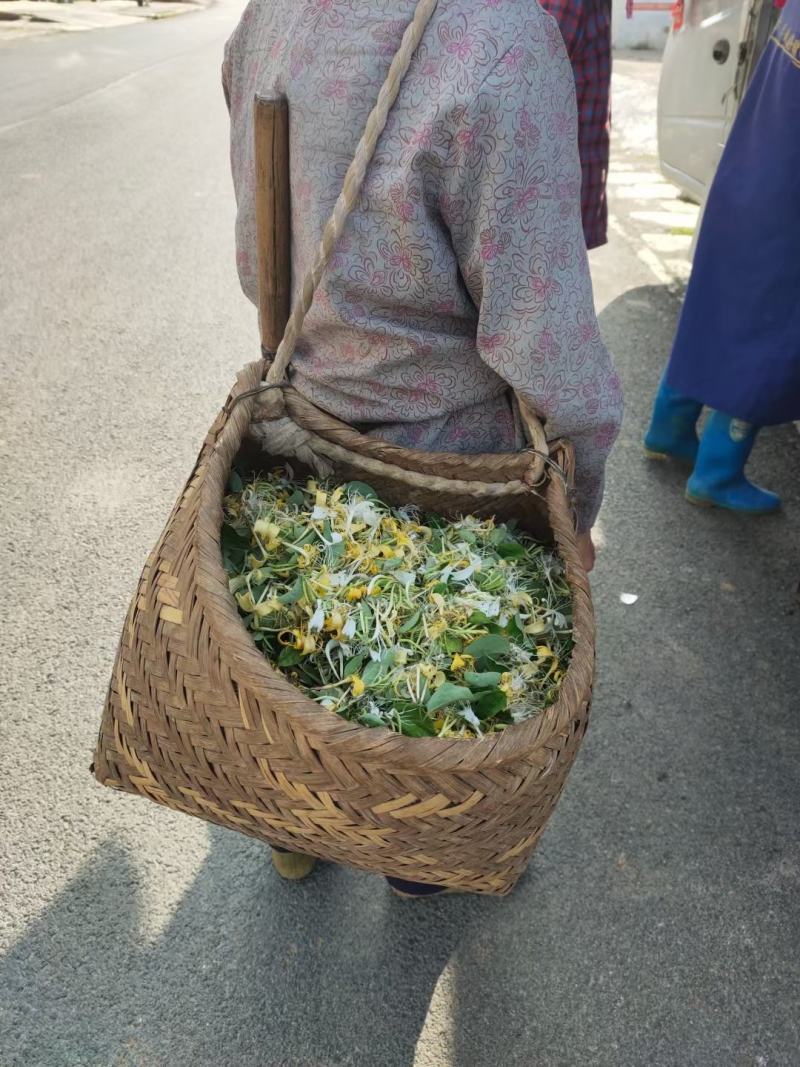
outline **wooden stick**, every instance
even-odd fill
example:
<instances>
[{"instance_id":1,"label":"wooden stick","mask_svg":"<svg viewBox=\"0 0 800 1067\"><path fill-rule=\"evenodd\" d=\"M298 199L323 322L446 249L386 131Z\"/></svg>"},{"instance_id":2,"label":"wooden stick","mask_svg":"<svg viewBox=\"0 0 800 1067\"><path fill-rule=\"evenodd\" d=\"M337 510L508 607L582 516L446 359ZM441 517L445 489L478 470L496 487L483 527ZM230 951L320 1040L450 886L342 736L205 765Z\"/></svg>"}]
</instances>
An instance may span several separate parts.
<instances>
[{"instance_id":1,"label":"wooden stick","mask_svg":"<svg viewBox=\"0 0 800 1067\"><path fill-rule=\"evenodd\" d=\"M288 102L284 99L268 99L256 96L254 105L255 169L256 174L255 203L258 259L260 336L263 350L274 354L283 336L290 312L291 300L291 239Z\"/></svg>"}]
</instances>

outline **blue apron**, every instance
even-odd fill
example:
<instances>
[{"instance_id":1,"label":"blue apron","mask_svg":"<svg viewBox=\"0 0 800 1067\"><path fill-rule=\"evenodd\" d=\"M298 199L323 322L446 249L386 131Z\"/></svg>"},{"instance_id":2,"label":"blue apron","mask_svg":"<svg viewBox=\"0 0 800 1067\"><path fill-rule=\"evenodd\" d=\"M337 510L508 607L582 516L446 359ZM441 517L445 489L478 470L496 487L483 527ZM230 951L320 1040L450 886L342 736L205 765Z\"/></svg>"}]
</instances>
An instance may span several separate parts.
<instances>
[{"instance_id":1,"label":"blue apron","mask_svg":"<svg viewBox=\"0 0 800 1067\"><path fill-rule=\"evenodd\" d=\"M734 122L709 195L697 245L695 259L667 373L667 383L686 396L733 416L761 426L800 419L800 0L789 0L762 56Z\"/></svg>"}]
</instances>

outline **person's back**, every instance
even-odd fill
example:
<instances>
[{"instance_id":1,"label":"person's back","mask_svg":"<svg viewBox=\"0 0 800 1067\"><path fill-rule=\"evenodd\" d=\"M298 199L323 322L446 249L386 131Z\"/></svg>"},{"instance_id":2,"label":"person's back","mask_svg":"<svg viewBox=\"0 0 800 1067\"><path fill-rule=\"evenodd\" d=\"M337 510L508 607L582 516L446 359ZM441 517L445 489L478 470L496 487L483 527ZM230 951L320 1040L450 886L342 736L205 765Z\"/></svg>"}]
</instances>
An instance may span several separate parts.
<instances>
[{"instance_id":1,"label":"person's back","mask_svg":"<svg viewBox=\"0 0 800 1067\"><path fill-rule=\"evenodd\" d=\"M364 194L318 292L293 367L296 387L326 410L395 442L431 450L500 451L521 444L507 389L509 383L526 395L547 423L548 436L567 435L577 444L582 527L590 526L599 505L604 462L620 420L620 389L597 330L581 226L572 73L555 23L532 1L441 0L403 85L367 176ZM298 279L309 265L368 116L415 7L415 0L252 0L227 50L224 73L232 117L232 157L238 204L237 234L240 278L249 297L256 300L252 106L254 94L287 96L291 119L293 278Z\"/></svg>"}]
</instances>

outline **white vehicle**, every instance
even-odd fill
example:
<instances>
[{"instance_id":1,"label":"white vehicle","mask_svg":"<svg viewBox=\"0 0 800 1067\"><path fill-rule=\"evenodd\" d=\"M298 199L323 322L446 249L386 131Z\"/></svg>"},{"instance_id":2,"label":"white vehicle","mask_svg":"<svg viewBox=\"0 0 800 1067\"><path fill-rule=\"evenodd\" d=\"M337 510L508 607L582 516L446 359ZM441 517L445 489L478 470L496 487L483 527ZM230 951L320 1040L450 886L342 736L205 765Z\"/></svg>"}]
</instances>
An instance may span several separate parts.
<instances>
[{"instance_id":1,"label":"white vehicle","mask_svg":"<svg viewBox=\"0 0 800 1067\"><path fill-rule=\"evenodd\" d=\"M778 16L772 0L677 0L673 8L673 23L664 54L658 101L658 133L660 164L663 174L690 198L702 204L716 169L735 113L755 66Z\"/></svg>"}]
</instances>

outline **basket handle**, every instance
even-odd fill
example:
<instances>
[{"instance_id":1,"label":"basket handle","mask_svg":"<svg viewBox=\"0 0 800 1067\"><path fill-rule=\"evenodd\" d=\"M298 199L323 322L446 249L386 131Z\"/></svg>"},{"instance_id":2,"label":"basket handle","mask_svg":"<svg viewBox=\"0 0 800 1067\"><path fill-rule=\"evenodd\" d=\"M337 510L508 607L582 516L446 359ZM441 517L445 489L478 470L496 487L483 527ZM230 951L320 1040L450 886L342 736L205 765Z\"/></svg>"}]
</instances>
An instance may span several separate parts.
<instances>
[{"instance_id":1,"label":"basket handle","mask_svg":"<svg viewBox=\"0 0 800 1067\"><path fill-rule=\"evenodd\" d=\"M255 204L258 276L259 317L262 352L276 352L285 332L291 306L291 236L288 103L285 98L269 99L257 95L254 102Z\"/></svg>"}]
</instances>

